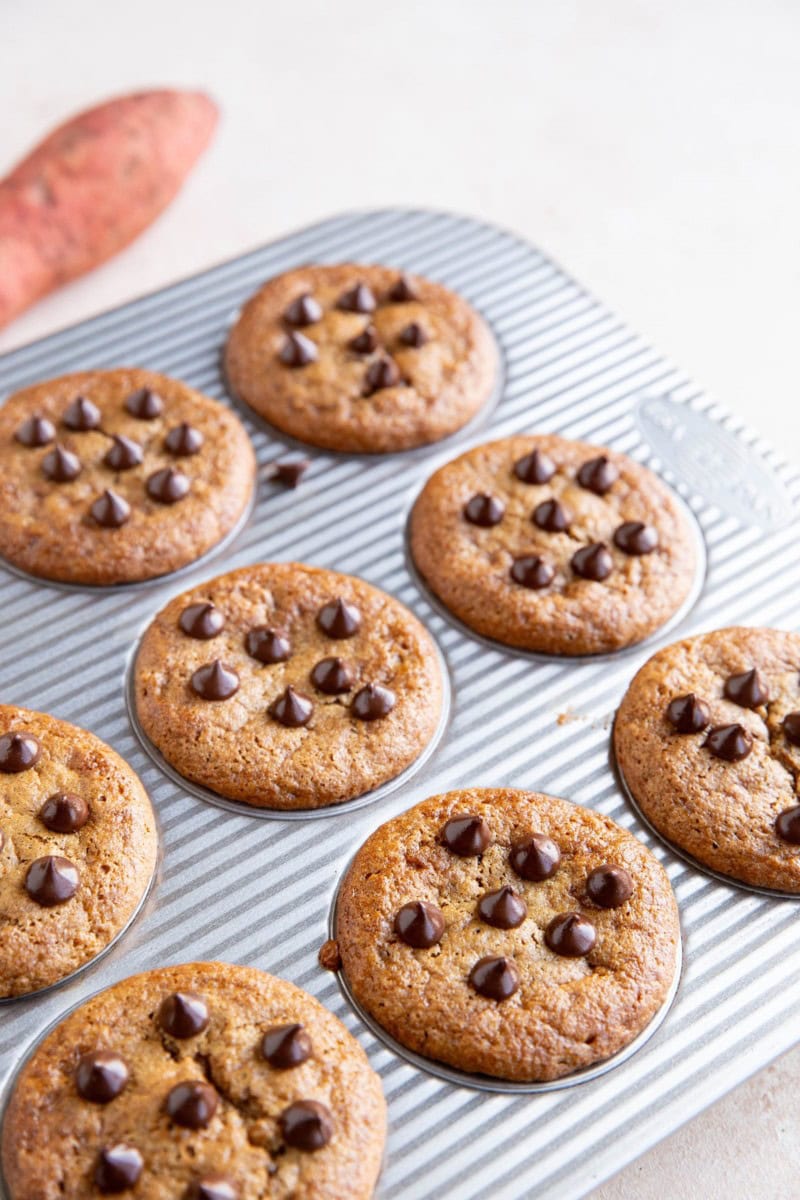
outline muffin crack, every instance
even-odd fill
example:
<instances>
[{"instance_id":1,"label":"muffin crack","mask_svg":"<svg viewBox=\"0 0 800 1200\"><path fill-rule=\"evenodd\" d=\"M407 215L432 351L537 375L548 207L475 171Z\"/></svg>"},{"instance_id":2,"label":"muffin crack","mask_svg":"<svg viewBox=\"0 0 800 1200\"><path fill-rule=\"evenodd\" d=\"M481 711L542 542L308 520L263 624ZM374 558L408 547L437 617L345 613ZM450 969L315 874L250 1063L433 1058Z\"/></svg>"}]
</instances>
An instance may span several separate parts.
<instances>
[{"instance_id":1,"label":"muffin crack","mask_svg":"<svg viewBox=\"0 0 800 1200\"><path fill-rule=\"evenodd\" d=\"M765 742L769 755L777 765L784 770L791 780L793 790L796 795L800 787L800 768L785 751L785 736L779 719L772 716L778 706L775 701L768 701L765 706L766 712L764 722L766 738Z\"/></svg>"},{"instance_id":2,"label":"muffin crack","mask_svg":"<svg viewBox=\"0 0 800 1200\"><path fill-rule=\"evenodd\" d=\"M194 1061L200 1068L206 1081L216 1090L222 1100L230 1106L243 1120L246 1124L265 1115L260 1111L260 1107L246 1098L240 1099L234 1096L227 1087L223 1085L213 1070L210 1056L198 1050L192 1057Z\"/></svg>"}]
</instances>

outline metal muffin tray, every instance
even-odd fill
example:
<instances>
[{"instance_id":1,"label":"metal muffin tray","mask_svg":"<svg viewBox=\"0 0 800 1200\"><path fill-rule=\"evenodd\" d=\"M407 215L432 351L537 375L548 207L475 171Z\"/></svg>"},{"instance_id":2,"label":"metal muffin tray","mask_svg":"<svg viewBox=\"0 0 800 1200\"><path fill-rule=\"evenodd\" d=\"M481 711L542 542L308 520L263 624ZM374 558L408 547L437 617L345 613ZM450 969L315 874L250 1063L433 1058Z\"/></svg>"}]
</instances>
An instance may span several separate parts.
<instances>
[{"instance_id":1,"label":"metal muffin tray","mask_svg":"<svg viewBox=\"0 0 800 1200\"><path fill-rule=\"evenodd\" d=\"M472 220L428 212L382 211L335 218L0 358L0 394L67 371L129 364L165 371L225 400L219 353L233 312L265 278L301 263L350 259L382 262L429 275L459 290L486 315L505 360L503 396L464 432L425 450L390 456L339 456L302 448L313 464L296 492L262 481L254 516L215 561L141 589L63 591L21 578L0 566L0 698L82 724L112 744L139 771L159 814L163 859L158 882L137 922L101 961L65 986L0 1009L0 1085L6 1086L30 1043L71 1005L135 971L188 960L217 958L259 966L305 987L341 1017L364 1045L383 1082L391 1116L388 1155L378 1194L386 1200L577 1198L796 1041L795 997L800 975L800 931L795 903L731 887L692 868L651 835L625 800L612 769L609 742L613 713L633 672L654 649L677 637L735 622L794 627L800 574L795 509L800 477L548 259L514 236ZM338 881L354 851L379 822L433 793L465 785L513 785L553 793L602 811L639 835L665 864L679 899L685 963L675 1004L648 1043L612 1070L571 1088L532 1095L502 1094L455 1085L411 1065L365 1028L331 976L316 963ZM262 820L204 802L160 770L142 748L130 723L125 698L125 666L142 626L171 596L220 571L269 559L296 559L362 576L400 598L426 623L441 647L453 685L451 720L432 756L402 787L364 807L318 821ZM403 537L407 498L418 491L434 463L480 438L539 431L610 444L661 473L694 513L706 544L707 571L701 596L679 624L635 651L598 660L532 659L470 637L435 610L409 574ZM244 413L261 465L299 453L299 448Z\"/></svg>"}]
</instances>

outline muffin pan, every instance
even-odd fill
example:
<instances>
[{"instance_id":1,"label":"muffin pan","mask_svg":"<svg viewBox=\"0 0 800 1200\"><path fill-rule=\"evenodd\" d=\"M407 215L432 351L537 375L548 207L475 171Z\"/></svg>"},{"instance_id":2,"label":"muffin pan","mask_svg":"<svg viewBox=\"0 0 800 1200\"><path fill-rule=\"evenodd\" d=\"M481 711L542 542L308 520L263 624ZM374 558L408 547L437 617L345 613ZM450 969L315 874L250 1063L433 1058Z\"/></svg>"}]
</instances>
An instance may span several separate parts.
<instances>
[{"instance_id":1,"label":"muffin pan","mask_svg":"<svg viewBox=\"0 0 800 1200\"><path fill-rule=\"evenodd\" d=\"M231 314L266 277L306 261L379 261L438 279L459 291L483 313L500 345L506 378L498 405L446 442L404 454L356 459L302 448L313 464L295 491L267 482L263 467L298 455L296 447L241 411L263 469L256 511L224 552L214 551L216 571L270 559L295 559L362 576L408 604L437 638L453 685L450 721L435 752L400 786L366 806L292 822L284 813L267 822L200 802L145 754L128 718L124 673L139 632L177 587L172 577L125 591L64 591L34 583L0 567L0 693L5 701L40 709L85 726L113 745L137 769L158 811L164 866L158 884L134 927L94 966L56 991L4 1005L0 1022L0 1085L7 1085L28 1045L68 1008L124 975L174 962L218 958L260 966L311 991L359 1035L384 1083L392 1130L379 1195L385 1198L578 1197L796 1041L793 1004L800 973L800 938L795 905L708 879L651 836L621 793L608 756L612 714L636 668L656 647L679 636L736 622L792 626L800 577L794 509L800 474L788 468L542 254L508 234L472 220L440 214L391 210L338 217L0 358L0 393L81 367L136 363L177 376L216 398L226 398L219 355ZM428 795L466 784L523 786L560 795L602 811L642 837L667 868L680 904L685 961L677 1000L647 1044L609 1070L570 1088L530 1095L473 1090L413 1066L365 1027L332 976L316 963L336 885L354 851L378 823ZM656 470L681 496L699 524L707 555L705 582L693 609L642 647L598 660L531 659L481 642L441 616L409 573L404 548L404 508L436 464L473 442L520 431L549 432L611 445ZM208 577L208 564L194 564L181 574L181 588Z\"/></svg>"}]
</instances>

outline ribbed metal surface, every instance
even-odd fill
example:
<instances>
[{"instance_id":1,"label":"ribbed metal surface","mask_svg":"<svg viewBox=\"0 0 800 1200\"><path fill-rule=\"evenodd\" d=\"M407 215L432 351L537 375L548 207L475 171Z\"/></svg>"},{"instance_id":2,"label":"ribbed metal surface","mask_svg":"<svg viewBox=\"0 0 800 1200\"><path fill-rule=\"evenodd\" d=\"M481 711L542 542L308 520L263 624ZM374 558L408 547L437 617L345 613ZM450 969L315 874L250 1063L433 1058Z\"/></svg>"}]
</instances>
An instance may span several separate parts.
<instances>
[{"instance_id":1,"label":"ribbed metal surface","mask_svg":"<svg viewBox=\"0 0 800 1200\"><path fill-rule=\"evenodd\" d=\"M296 493L263 486L253 520L230 549L180 580L118 594L66 592L27 582L0 569L0 695L3 700L42 709L86 726L114 745L140 772L158 810L164 851L160 878L142 917L108 957L73 983L34 1000L0 1008L0 1077L6 1078L30 1040L71 1003L134 971L194 958L219 958L262 966L307 988L340 1015L366 1046L390 1100L391 1134L380 1196L418 1200L578 1196L796 1040L795 999L800 978L800 925L795 904L739 891L696 872L653 841L624 802L608 763L608 738L612 713L632 673L653 647L680 634L734 622L794 626L800 572L796 527L758 529L703 498L671 476L700 521L709 552L708 583L695 609L668 638L609 662L535 662L471 641L430 608L407 574L402 518L408 501L444 448L381 459L344 458L313 452L313 468ZM435 791L469 784L530 786L598 808L641 835L666 865L680 902L687 960L679 996L663 1027L640 1053L601 1079L561 1092L517 1098L455 1088L405 1064L365 1030L316 961L338 873L375 824ZM132 642L151 614L173 594L219 571L259 560L291 558L355 573L399 596L430 626L448 661L454 685L452 722L434 757L404 790L342 819L264 822L218 809L189 796L160 773L134 738L126 713L122 675ZM639 431L634 409L641 396L669 394L702 422L704 414L734 433L740 447L762 454L795 500L800 480L549 260L505 233L469 220L437 214L390 211L339 217L0 359L1 393L49 376L88 367L142 365L182 377L213 396L224 397L218 357L225 330L240 302L267 276L305 261L377 260L432 275L462 292L486 314L502 347L506 371L505 395L483 426L493 437L531 429L604 442L659 467ZM260 463L282 456L288 444L249 421ZM453 455L477 431L450 441Z\"/></svg>"}]
</instances>

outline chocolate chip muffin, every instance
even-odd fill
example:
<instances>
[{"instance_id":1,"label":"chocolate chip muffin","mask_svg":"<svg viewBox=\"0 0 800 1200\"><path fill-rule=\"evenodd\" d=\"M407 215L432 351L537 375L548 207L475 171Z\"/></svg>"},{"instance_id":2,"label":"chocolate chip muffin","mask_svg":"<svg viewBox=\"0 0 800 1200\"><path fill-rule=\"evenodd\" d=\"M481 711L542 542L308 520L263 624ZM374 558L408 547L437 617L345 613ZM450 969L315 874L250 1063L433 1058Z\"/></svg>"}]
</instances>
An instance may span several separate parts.
<instances>
[{"instance_id":1,"label":"chocolate chip muffin","mask_svg":"<svg viewBox=\"0 0 800 1200\"><path fill-rule=\"evenodd\" d=\"M61 980L97 956L127 924L146 893L155 868L157 853L157 830L151 804L136 774L113 750L89 732L45 714L3 704L0 708L0 998L22 996Z\"/></svg>"},{"instance_id":2,"label":"chocolate chip muffin","mask_svg":"<svg viewBox=\"0 0 800 1200\"><path fill-rule=\"evenodd\" d=\"M246 305L230 335L224 362L232 391L281 431L322 448L351 452L393 452L434 442L464 426L491 395L497 371L497 351L485 323L466 301L444 287L418 276L407 276L391 268L348 263L334 266L307 266L271 279Z\"/></svg>"},{"instance_id":3,"label":"chocolate chip muffin","mask_svg":"<svg viewBox=\"0 0 800 1200\"><path fill-rule=\"evenodd\" d=\"M550 435L512 437L475 447L439 469L426 483L414 506L410 523L410 543L413 560L426 583L452 613L478 634L521 649L560 655L579 655L614 651L640 641L663 625L683 605L692 587L697 566L694 537L673 493L652 472L619 453Z\"/></svg>"},{"instance_id":4,"label":"chocolate chip muffin","mask_svg":"<svg viewBox=\"0 0 800 1200\"><path fill-rule=\"evenodd\" d=\"M318 808L355 798L395 777L419 757L436 732L442 711L443 685L436 647L424 627L400 602L359 579L305 565L272 563L245 568L210 580L173 599L157 616L144 634L135 665L135 705L142 729L168 762L188 779L230 799L276 809Z\"/></svg>"},{"instance_id":5,"label":"chocolate chip muffin","mask_svg":"<svg viewBox=\"0 0 800 1200\"><path fill-rule=\"evenodd\" d=\"M657 652L634 677L617 712L613 743L622 776L645 817L665 838L705 866L750 885L800 894L800 887L800 635L771 629L732 627L677 642Z\"/></svg>"},{"instance_id":6,"label":"chocolate chip muffin","mask_svg":"<svg viewBox=\"0 0 800 1200\"><path fill-rule=\"evenodd\" d=\"M552 797L519 790L473 788L434 796L381 826L361 847L343 881L338 899L335 934L343 972L357 1001L394 1039L419 1054L469 1072L524 1082L555 1080L611 1056L632 1041L662 1006L675 976L679 941L678 908L665 873L646 847L608 818Z\"/></svg>"},{"instance_id":7,"label":"chocolate chip muffin","mask_svg":"<svg viewBox=\"0 0 800 1200\"><path fill-rule=\"evenodd\" d=\"M14 565L37 577L76 584L104 585L147 580L181 568L208 552L236 526L253 495L256 459L242 423L229 409L180 382L152 372L125 368L68 375L19 391L0 408L0 554Z\"/></svg>"},{"instance_id":8,"label":"chocolate chip muffin","mask_svg":"<svg viewBox=\"0 0 800 1200\"><path fill-rule=\"evenodd\" d=\"M146 1200L339 1200L371 1197L381 1165L386 1125L385 1105L379 1080L358 1043L329 1011L294 985L251 968L215 963L197 963L152 971L126 979L82 1004L37 1046L16 1081L3 1124L2 1163L11 1200L74 1200L120 1193Z\"/></svg>"}]
</instances>

